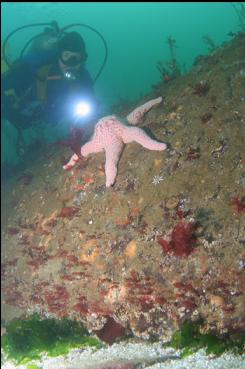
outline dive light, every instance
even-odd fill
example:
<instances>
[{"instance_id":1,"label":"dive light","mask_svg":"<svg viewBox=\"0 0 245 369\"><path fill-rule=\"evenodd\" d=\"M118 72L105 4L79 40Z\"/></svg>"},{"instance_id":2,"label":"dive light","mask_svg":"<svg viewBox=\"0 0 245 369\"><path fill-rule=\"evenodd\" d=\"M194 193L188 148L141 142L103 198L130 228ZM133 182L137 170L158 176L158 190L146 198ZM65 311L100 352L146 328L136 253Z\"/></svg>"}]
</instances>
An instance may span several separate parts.
<instances>
[{"instance_id":1,"label":"dive light","mask_svg":"<svg viewBox=\"0 0 245 369\"><path fill-rule=\"evenodd\" d=\"M92 110L92 107L90 103L86 101L80 101L80 102L76 104L75 109L75 114L77 118L85 117L89 116Z\"/></svg>"}]
</instances>

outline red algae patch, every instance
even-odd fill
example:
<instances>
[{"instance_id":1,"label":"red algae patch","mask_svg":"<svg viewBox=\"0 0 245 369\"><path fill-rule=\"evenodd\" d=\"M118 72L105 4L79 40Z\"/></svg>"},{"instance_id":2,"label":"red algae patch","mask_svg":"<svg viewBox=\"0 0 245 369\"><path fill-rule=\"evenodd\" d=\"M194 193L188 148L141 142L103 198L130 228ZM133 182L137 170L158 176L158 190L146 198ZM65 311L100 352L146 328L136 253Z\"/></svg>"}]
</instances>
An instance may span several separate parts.
<instances>
[{"instance_id":1,"label":"red algae patch","mask_svg":"<svg viewBox=\"0 0 245 369\"><path fill-rule=\"evenodd\" d=\"M174 255L179 256L188 256L194 249L195 244L196 242L196 238L194 235L194 231L196 226L195 223L189 222L190 223L179 222L173 229L171 236L171 240L167 241L160 236L157 236L157 241L162 247L165 253L167 253L172 252Z\"/></svg>"},{"instance_id":2,"label":"red algae patch","mask_svg":"<svg viewBox=\"0 0 245 369\"><path fill-rule=\"evenodd\" d=\"M245 211L245 196L244 196L240 198L238 197L233 197L231 200L231 204L237 213L244 213Z\"/></svg>"}]
</instances>

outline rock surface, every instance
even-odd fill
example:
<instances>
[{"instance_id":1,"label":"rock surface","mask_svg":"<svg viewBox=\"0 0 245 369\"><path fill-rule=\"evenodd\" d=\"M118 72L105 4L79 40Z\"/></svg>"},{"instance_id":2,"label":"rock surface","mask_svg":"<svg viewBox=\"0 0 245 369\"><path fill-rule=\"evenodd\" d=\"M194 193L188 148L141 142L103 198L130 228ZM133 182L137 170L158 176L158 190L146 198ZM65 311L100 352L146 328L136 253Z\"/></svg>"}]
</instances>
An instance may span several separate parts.
<instances>
[{"instance_id":1,"label":"rock surface","mask_svg":"<svg viewBox=\"0 0 245 369\"><path fill-rule=\"evenodd\" d=\"M70 157L70 150L52 147L18 179L3 189L2 205L6 212L2 224L2 317L7 321L16 316L37 311L45 317L66 317L82 320L91 332L102 330L109 338L111 318L124 328L120 331L145 339L154 338L168 340L184 321L202 318L204 322L204 330L211 330L220 334L244 329L244 272L245 264L244 243L245 177L244 162L245 111L244 70L244 35L239 35L232 41L222 46L207 59L200 60L187 75L179 77L165 85L159 84L156 94L165 96L164 104L150 111L140 125L153 133L156 138L170 144L171 148L164 152L149 151L134 143L127 145L120 160L117 180L113 188L105 189L104 158L103 153L91 156L69 172L62 171L63 156ZM110 342L119 338L118 334Z\"/></svg>"}]
</instances>

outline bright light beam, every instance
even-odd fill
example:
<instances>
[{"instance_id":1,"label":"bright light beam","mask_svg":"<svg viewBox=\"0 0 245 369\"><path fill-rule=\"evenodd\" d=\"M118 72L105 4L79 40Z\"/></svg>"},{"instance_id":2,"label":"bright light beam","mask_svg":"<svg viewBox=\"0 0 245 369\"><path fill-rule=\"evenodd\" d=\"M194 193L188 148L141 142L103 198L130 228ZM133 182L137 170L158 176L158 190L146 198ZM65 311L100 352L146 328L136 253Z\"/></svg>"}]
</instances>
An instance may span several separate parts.
<instances>
[{"instance_id":1,"label":"bright light beam","mask_svg":"<svg viewBox=\"0 0 245 369\"><path fill-rule=\"evenodd\" d=\"M91 105L89 103L85 102L81 102L76 105L75 112L76 116L81 117L88 116L91 111Z\"/></svg>"}]
</instances>

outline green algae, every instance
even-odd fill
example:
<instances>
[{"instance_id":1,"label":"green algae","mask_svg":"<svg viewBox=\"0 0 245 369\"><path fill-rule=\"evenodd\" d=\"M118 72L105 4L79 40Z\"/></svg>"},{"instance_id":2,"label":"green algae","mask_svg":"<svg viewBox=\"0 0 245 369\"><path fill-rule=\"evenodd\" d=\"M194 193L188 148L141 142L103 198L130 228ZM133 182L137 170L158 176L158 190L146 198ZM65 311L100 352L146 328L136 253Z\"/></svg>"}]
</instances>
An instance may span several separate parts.
<instances>
[{"instance_id":1,"label":"green algae","mask_svg":"<svg viewBox=\"0 0 245 369\"><path fill-rule=\"evenodd\" d=\"M41 369L40 366L39 366L35 364L28 364L26 367L26 369Z\"/></svg>"},{"instance_id":2,"label":"green algae","mask_svg":"<svg viewBox=\"0 0 245 369\"><path fill-rule=\"evenodd\" d=\"M197 351L202 348L205 348L208 354L213 354L218 356L227 351L232 351L233 353L238 355L244 353L245 345L245 332L239 332L235 334L231 335L227 335L223 337L219 337L210 332L206 333L201 333L200 329L202 325L202 322L192 323L194 322L185 321L180 330L175 333L169 345L177 349L182 349L181 357L183 358Z\"/></svg>"},{"instance_id":3,"label":"green algae","mask_svg":"<svg viewBox=\"0 0 245 369\"><path fill-rule=\"evenodd\" d=\"M13 360L16 364L24 364L37 359L41 359L41 354L45 352L49 356L53 357L67 354L70 349L78 347L89 347L99 348L103 346L100 341L90 336L88 332L81 323L65 319L47 319L43 320L36 314L33 315L25 319L16 319L11 321L6 327L7 332L2 338L2 347L7 359ZM29 364L30 369L35 368L35 364Z\"/></svg>"}]
</instances>

